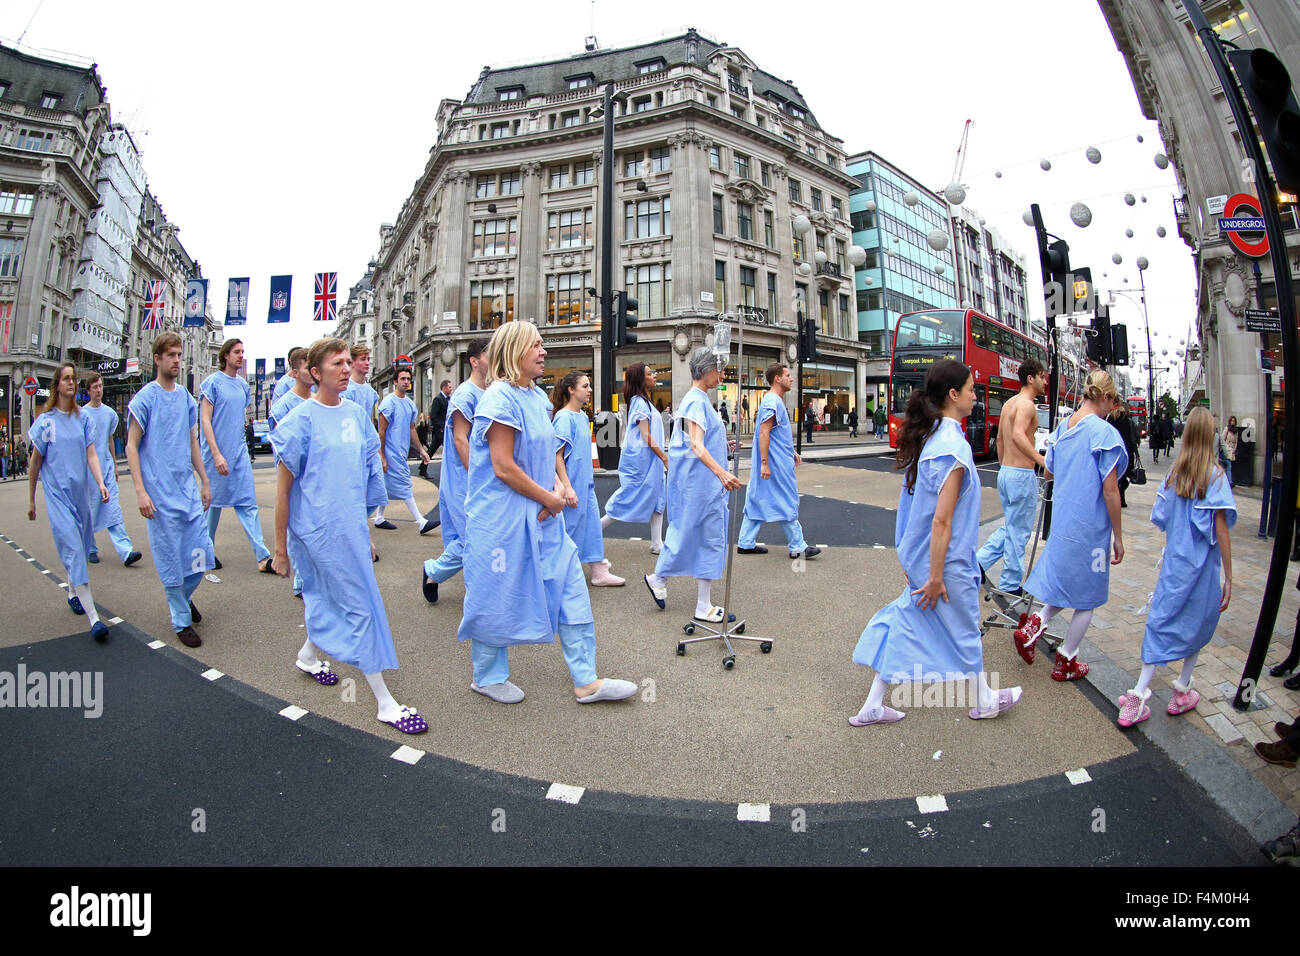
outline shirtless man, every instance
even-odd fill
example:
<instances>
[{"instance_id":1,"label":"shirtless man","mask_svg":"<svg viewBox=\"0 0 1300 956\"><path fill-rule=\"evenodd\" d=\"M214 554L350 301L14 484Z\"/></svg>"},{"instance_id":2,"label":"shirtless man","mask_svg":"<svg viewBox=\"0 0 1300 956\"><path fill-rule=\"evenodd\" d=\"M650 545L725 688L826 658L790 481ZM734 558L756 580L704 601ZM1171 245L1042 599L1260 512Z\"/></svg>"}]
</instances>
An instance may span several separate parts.
<instances>
[{"instance_id":1,"label":"shirtless man","mask_svg":"<svg viewBox=\"0 0 1300 956\"><path fill-rule=\"evenodd\" d=\"M1025 549L1035 521L1037 501L1037 479L1034 466L1045 467L1045 458L1034 449L1034 437L1037 425L1037 401L1046 393L1048 375L1039 361L1031 359L1021 364L1018 373L1021 391L1003 405L996 443L999 462L998 489L1006 523L997 529L976 555L982 574L1000 559L1004 562L999 584L1000 590L1019 596L1025 569L1023 563Z\"/></svg>"}]
</instances>

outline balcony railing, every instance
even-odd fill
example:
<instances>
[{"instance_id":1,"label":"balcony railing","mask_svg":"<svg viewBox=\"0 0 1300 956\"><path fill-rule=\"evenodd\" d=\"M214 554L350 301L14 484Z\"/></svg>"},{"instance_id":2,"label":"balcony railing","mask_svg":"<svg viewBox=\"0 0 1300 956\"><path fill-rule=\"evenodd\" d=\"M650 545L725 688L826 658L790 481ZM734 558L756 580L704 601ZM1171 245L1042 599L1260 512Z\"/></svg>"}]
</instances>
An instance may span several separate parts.
<instances>
[{"instance_id":1,"label":"balcony railing","mask_svg":"<svg viewBox=\"0 0 1300 956\"><path fill-rule=\"evenodd\" d=\"M738 308L738 312L742 315L745 321L750 324L772 325L773 321L768 310L754 306L745 306L743 305Z\"/></svg>"},{"instance_id":2,"label":"balcony railing","mask_svg":"<svg viewBox=\"0 0 1300 956\"><path fill-rule=\"evenodd\" d=\"M837 263L827 262L816 266L816 274L820 276L823 275L832 277L837 279L842 278L842 271Z\"/></svg>"},{"instance_id":3,"label":"balcony railing","mask_svg":"<svg viewBox=\"0 0 1300 956\"><path fill-rule=\"evenodd\" d=\"M731 94L748 98L750 94L748 88L729 76L728 83L728 87Z\"/></svg>"}]
</instances>

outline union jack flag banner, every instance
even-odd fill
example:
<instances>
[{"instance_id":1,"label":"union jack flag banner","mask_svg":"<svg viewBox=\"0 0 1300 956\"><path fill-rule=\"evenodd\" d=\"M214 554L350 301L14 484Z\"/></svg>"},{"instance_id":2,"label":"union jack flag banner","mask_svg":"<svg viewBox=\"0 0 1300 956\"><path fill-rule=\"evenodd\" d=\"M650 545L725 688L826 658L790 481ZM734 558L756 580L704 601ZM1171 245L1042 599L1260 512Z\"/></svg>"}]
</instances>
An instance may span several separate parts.
<instances>
[{"instance_id":1,"label":"union jack flag banner","mask_svg":"<svg viewBox=\"0 0 1300 956\"><path fill-rule=\"evenodd\" d=\"M164 282L160 280L150 280L147 284L147 290L142 327L146 330L157 330L161 328L164 308Z\"/></svg>"},{"instance_id":2,"label":"union jack flag banner","mask_svg":"<svg viewBox=\"0 0 1300 956\"><path fill-rule=\"evenodd\" d=\"M315 273L314 316L314 321L337 322L337 272Z\"/></svg>"}]
</instances>

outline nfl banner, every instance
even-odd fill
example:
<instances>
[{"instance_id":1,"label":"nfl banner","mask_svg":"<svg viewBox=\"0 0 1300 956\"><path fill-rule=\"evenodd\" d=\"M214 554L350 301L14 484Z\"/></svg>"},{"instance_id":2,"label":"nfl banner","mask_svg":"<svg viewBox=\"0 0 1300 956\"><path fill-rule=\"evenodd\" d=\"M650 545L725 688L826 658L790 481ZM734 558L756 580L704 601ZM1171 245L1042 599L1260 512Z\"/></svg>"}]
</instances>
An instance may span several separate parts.
<instances>
[{"instance_id":1,"label":"nfl banner","mask_svg":"<svg viewBox=\"0 0 1300 956\"><path fill-rule=\"evenodd\" d=\"M203 327L206 313L208 279L192 279L187 281L184 322L184 327Z\"/></svg>"},{"instance_id":2,"label":"nfl banner","mask_svg":"<svg viewBox=\"0 0 1300 956\"><path fill-rule=\"evenodd\" d=\"M269 323L289 322L290 318L290 303L292 276L288 275L271 276L270 306L268 318Z\"/></svg>"},{"instance_id":3,"label":"nfl banner","mask_svg":"<svg viewBox=\"0 0 1300 956\"><path fill-rule=\"evenodd\" d=\"M337 272L315 273L314 315L313 320L318 321L337 322Z\"/></svg>"},{"instance_id":4,"label":"nfl banner","mask_svg":"<svg viewBox=\"0 0 1300 956\"><path fill-rule=\"evenodd\" d=\"M228 279L228 301L225 325L243 325L247 323L250 282L250 277Z\"/></svg>"}]
</instances>

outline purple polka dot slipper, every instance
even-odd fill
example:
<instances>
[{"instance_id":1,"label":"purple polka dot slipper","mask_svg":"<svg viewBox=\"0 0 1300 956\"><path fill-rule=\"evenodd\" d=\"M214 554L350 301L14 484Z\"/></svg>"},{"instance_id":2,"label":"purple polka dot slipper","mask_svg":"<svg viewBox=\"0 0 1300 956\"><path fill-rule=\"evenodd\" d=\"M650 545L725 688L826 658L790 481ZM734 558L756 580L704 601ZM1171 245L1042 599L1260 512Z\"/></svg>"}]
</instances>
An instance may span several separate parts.
<instances>
[{"instance_id":1,"label":"purple polka dot slipper","mask_svg":"<svg viewBox=\"0 0 1300 956\"><path fill-rule=\"evenodd\" d=\"M330 671L329 661L320 661L315 668L308 667L299 660L295 660L295 666L302 671L312 677L315 681L324 686L332 686L338 683L339 679L338 675Z\"/></svg>"}]
</instances>

